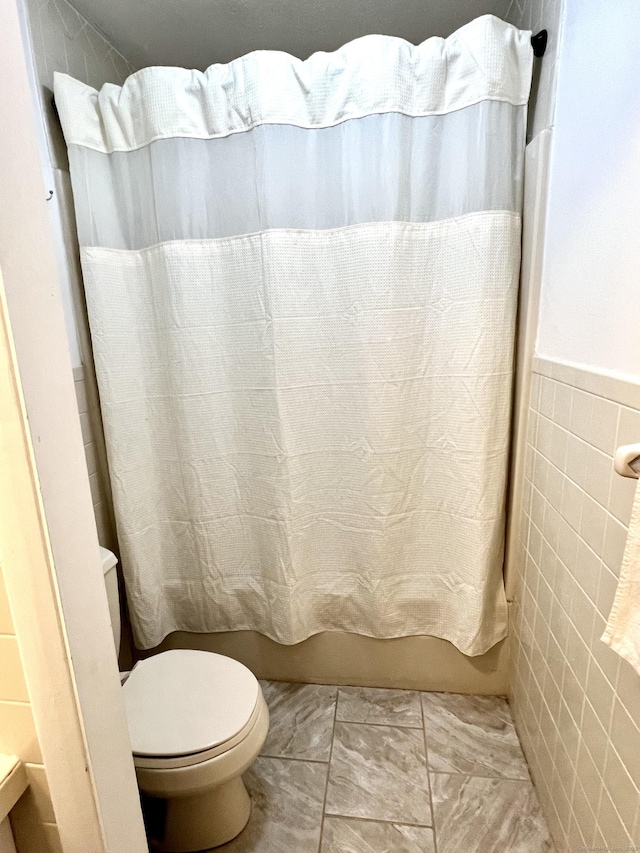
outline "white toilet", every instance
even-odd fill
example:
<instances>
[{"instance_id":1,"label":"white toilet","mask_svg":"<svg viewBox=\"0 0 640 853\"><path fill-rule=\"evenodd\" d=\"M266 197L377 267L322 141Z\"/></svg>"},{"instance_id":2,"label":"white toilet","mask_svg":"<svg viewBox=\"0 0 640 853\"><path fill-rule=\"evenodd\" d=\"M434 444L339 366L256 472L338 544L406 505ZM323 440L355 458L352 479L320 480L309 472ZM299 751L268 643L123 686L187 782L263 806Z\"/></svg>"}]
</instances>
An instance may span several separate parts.
<instances>
[{"instance_id":1,"label":"white toilet","mask_svg":"<svg viewBox=\"0 0 640 853\"><path fill-rule=\"evenodd\" d=\"M188 650L170 650L138 662L123 686L128 723L139 789L146 794L163 801L160 837L152 839L152 849L174 853L194 853L224 844L239 834L249 819L251 804L241 775L257 757L267 735L269 719L268 711L258 680L244 665L228 657L204 651ZM102 561L116 649L120 646L120 614L115 555L101 547Z\"/></svg>"}]
</instances>

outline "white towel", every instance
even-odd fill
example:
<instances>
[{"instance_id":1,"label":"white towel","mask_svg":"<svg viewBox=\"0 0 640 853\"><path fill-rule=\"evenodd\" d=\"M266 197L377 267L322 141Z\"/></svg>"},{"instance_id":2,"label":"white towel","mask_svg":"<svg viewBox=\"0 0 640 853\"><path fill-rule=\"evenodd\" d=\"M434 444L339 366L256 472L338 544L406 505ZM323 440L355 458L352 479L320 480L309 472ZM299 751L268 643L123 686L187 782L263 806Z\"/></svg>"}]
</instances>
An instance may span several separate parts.
<instances>
[{"instance_id":1,"label":"white towel","mask_svg":"<svg viewBox=\"0 0 640 853\"><path fill-rule=\"evenodd\" d=\"M640 484L636 491L618 586L605 631L601 639L605 643L633 666L640 675Z\"/></svg>"}]
</instances>

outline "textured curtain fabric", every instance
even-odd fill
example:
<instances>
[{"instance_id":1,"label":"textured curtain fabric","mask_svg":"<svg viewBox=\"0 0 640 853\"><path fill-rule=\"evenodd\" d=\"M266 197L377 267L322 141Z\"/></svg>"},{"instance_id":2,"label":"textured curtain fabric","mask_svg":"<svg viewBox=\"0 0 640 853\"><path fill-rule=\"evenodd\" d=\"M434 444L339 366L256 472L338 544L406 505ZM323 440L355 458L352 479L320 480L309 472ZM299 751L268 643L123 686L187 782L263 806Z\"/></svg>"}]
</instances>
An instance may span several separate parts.
<instances>
[{"instance_id":1,"label":"textured curtain fabric","mask_svg":"<svg viewBox=\"0 0 640 853\"><path fill-rule=\"evenodd\" d=\"M368 36L302 62L283 53L262 51L202 72L152 67L133 74L122 87L106 85L98 92L65 75L55 75L56 100L69 150L83 269L127 594L137 644L151 648L173 630L205 632L251 629L290 645L321 631L340 630L382 638L425 633L447 639L468 655L482 654L507 633L502 567L515 311L520 257L520 216L526 116L532 61L529 35L487 15L451 35L414 46L394 37Z\"/></svg>"}]
</instances>

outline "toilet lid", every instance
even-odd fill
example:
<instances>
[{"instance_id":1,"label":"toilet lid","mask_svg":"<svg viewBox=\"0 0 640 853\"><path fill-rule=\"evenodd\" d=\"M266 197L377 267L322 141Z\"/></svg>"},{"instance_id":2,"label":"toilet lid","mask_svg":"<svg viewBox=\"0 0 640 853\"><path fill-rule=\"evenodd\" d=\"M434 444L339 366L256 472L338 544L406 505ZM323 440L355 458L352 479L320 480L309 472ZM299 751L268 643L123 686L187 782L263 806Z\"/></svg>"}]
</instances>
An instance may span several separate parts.
<instances>
[{"instance_id":1,"label":"toilet lid","mask_svg":"<svg viewBox=\"0 0 640 853\"><path fill-rule=\"evenodd\" d=\"M191 754L208 750L233 738L247 725L256 706L260 688L255 676L244 665L228 657L204 651L188 650L174 650L161 653L138 663L123 686L123 690L133 753L142 756L174 756Z\"/></svg>"}]
</instances>

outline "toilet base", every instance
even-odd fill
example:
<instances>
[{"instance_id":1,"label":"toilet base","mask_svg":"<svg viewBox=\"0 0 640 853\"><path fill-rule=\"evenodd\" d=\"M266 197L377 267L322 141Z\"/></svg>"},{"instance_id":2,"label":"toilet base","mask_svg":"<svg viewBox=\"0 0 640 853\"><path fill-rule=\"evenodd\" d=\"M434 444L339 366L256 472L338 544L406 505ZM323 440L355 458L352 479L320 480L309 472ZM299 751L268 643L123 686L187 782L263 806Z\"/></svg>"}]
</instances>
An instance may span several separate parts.
<instances>
[{"instance_id":1,"label":"toilet base","mask_svg":"<svg viewBox=\"0 0 640 853\"><path fill-rule=\"evenodd\" d=\"M151 839L150 846L152 850L164 853L192 853L209 850L231 841L244 829L250 817L251 805L249 795L240 775L221 785L192 796L170 798L165 801L166 807L163 835L161 839Z\"/></svg>"}]
</instances>

